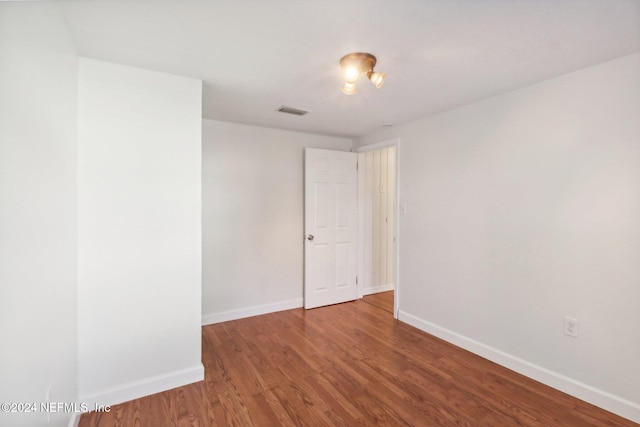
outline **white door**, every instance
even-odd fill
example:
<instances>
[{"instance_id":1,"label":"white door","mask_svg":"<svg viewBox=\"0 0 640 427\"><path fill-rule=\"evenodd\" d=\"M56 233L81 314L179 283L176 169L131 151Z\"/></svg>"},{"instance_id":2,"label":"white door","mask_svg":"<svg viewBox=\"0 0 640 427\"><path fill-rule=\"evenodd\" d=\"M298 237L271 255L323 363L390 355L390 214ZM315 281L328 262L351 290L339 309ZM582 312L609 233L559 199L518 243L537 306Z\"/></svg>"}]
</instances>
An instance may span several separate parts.
<instances>
[{"instance_id":1,"label":"white door","mask_svg":"<svg viewBox=\"0 0 640 427\"><path fill-rule=\"evenodd\" d=\"M306 148L305 153L305 267L304 306L308 309L357 299L356 275L357 269L357 153Z\"/></svg>"}]
</instances>

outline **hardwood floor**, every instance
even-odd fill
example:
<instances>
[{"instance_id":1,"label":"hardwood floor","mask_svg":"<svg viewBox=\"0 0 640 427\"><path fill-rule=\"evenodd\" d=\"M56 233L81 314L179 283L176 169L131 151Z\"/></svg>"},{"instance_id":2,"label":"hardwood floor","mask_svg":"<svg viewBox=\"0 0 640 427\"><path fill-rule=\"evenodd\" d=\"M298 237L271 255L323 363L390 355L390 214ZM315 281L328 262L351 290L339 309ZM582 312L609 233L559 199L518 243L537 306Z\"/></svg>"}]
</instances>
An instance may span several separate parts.
<instances>
[{"instance_id":1,"label":"hardwood floor","mask_svg":"<svg viewBox=\"0 0 640 427\"><path fill-rule=\"evenodd\" d=\"M182 387L112 407L111 412L83 414L80 426L329 426L383 425L388 426L634 426L638 425L517 374L393 319L389 313L374 305L359 301L310 310L297 309L203 327L203 362L205 366L205 381Z\"/></svg>"},{"instance_id":2,"label":"hardwood floor","mask_svg":"<svg viewBox=\"0 0 640 427\"><path fill-rule=\"evenodd\" d=\"M367 303L375 306L389 313L393 314L394 306L394 291L387 291L374 294L364 296L362 300Z\"/></svg>"}]
</instances>

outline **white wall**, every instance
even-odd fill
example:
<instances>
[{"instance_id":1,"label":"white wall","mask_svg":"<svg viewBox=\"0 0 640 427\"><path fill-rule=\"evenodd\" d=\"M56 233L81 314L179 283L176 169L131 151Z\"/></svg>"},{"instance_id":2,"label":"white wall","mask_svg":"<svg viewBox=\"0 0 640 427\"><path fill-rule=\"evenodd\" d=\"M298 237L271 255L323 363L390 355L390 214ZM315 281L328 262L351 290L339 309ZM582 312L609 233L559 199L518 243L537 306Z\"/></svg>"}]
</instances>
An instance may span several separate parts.
<instances>
[{"instance_id":1,"label":"white wall","mask_svg":"<svg viewBox=\"0 0 640 427\"><path fill-rule=\"evenodd\" d=\"M75 184L77 73L77 59L74 45L56 2L12 3L1 2L0 10L0 402L44 402L49 388L51 401L74 402L76 395L77 344L76 287L76 213ZM46 413L12 414L0 412L0 426L44 425L48 418ZM51 414L50 426L67 425L71 414Z\"/></svg>"},{"instance_id":2,"label":"white wall","mask_svg":"<svg viewBox=\"0 0 640 427\"><path fill-rule=\"evenodd\" d=\"M87 402L115 403L202 379L201 340L201 81L88 59L81 58L79 77L78 155L79 387L80 398Z\"/></svg>"},{"instance_id":3,"label":"white wall","mask_svg":"<svg viewBox=\"0 0 640 427\"><path fill-rule=\"evenodd\" d=\"M211 323L289 308L302 306L303 284L303 164L304 147L312 147L348 151L353 143L350 139L321 136L210 120L203 120L203 324Z\"/></svg>"},{"instance_id":4,"label":"white wall","mask_svg":"<svg viewBox=\"0 0 640 427\"><path fill-rule=\"evenodd\" d=\"M400 216L400 318L637 421L640 417L640 309L640 165L640 53L639 53L359 139L361 145L400 136L400 203L407 203L407 215ZM579 339L563 335L563 317L567 315L580 319Z\"/></svg>"}]
</instances>

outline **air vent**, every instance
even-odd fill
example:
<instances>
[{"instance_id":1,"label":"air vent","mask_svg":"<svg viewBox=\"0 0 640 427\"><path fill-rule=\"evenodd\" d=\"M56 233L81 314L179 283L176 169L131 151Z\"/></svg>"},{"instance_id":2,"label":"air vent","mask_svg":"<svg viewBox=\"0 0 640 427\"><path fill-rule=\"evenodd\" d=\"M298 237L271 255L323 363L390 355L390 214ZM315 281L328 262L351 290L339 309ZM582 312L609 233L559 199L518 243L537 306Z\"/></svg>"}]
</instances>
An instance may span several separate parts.
<instances>
[{"instance_id":1,"label":"air vent","mask_svg":"<svg viewBox=\"0 0 640 427\"><path fill-rule=\"evenodd\" d=\"M299 116L302 116L308 113L308 111L293 108L285 106L281 106L277 111L284 113L291 114Z\"/></svg>"}]
</instances>

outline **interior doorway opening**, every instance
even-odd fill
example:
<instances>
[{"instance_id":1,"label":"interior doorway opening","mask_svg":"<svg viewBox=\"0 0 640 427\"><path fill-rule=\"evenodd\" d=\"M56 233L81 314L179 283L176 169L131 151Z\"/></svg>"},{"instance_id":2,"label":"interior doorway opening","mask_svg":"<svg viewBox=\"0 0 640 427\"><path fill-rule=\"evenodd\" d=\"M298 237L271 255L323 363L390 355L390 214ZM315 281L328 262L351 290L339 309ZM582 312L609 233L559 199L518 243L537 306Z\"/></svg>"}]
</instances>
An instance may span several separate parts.
<instances>
[{"instance_id":1,"label":"interior doorway opening","mask_svg":"<svg viewBox=\"0 0 640 427\"><path fill-rule=\"evenodd\" d=\"M360 239L361 273L360 297L375 296L367 299L374 301L388 301L384 305L388 307L389 298L393 299L391 314L397 317L398 298L397 283L397 142L391 141L386 144L377 144L373 147L362 147L359 155L358 162Z\"/></svg>"}]
</instances>

